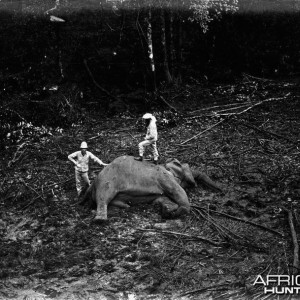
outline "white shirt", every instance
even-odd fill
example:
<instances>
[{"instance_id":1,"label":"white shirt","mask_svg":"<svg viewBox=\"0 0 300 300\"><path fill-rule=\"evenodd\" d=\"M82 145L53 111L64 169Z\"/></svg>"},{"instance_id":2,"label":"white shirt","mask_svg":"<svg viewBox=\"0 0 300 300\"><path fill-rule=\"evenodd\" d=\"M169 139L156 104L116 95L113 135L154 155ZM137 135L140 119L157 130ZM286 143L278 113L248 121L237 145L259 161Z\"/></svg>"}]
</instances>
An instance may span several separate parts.
<instances>
[{"instance_id":1,"label":"white shirt","mask_svg":"<svg viewBox=\"0 0 300 300\"><path fill-rule=\"evenodd\" d=\"M68 156L68 159L74 163L75 165L75 170L79 171L80 172L87 172L89 168L89 159L91 159L95 162L99 163L101 165L107 165L101 161L101 160L91 153L92 152L86 151L86 152L84 156L82 155L81 151L76 151Z\"/></svg>"},{"instance_id":2,"label":"white shirt","mask_svg":"<svg viewBox=\"0 0 300 300\"><path fill-rule=\"evenodd\" d=\"M156 122L156 119L151 119L150 123L147 129L146 137L145 138L146 140L150 140L157 141L158 137Z\"/></svg>"}]
</instances>

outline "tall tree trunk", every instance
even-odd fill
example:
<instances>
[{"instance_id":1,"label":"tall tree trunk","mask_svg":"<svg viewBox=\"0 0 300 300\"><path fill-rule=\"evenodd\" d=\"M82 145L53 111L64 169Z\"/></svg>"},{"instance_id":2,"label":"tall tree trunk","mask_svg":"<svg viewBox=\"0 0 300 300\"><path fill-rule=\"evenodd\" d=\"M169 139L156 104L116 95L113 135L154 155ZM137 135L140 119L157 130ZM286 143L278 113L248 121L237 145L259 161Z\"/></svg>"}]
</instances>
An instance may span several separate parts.
<instances>
[{"instance_id":1,"label":"tall tree trunk","mask_svg":"<svg viewBox=\"0 0 300 300\"><path fill-rule=\"evenodd\" d=\"M62 59L61 42L60 24L57 24L56 27L57 46L58 55L57 59L58 61L59 73L62 80L64 77L64 72Z\"/></svg>"},{"instance_id":2,"label":"tall tree trunk","mask_svg":"<svg viewBox=\"0 0 300 300\"><path fill-rule=\"evenodd\" d=\"M151 22L152 16L151 9L149 6L148 13L148 18L146 19L147 23L147 37L148 55L150 63L151 75L152 89L155 90L156 90L156 74L154 56L153 49L152 30L152 26Z\"/></svg>"},{"instance_id":3,"label":"tall tree trunk","mask_svg":"<svg viewBox=\"0 0 300 300\"><path fill-rule=\"evenodd\" d=\"M173 81L175 77L175 63L176 53L175 46L174 42L175 42L174 30L173 25L174 27L174 13L171 7L170 14L169 33L170 46L169 47L169 67Z\"/></svg>"},{"instance_id":4,"label":"tall tree trunk","mask_svg":"<svg viewBox=\"0 0 300 300\"><path fill-rule=\"evenodd\" d=\"M163 67L164 71L165 79L168 84L172 83L172 79L169 68L168 57L167 53L166 34L166 22L165 17L164 10L162 7L160 10L161 32L161 39L163 58Z\"/></svg>"},{"instance_id":5,"label":"tall tree trunk","mask_svg":"<svg viewBox=\"0 0 300 300\"><path fill-rule=\"evenodd\" d=\"M182 36L183 32L182 27L182 21L179 13L177 14L178 18L178 33L177 50L177 57L176 61L177 69L177 78L176 78L178 83L181 83L182 81L181 71L182 59Z\"/></svg>"}]
</instances>

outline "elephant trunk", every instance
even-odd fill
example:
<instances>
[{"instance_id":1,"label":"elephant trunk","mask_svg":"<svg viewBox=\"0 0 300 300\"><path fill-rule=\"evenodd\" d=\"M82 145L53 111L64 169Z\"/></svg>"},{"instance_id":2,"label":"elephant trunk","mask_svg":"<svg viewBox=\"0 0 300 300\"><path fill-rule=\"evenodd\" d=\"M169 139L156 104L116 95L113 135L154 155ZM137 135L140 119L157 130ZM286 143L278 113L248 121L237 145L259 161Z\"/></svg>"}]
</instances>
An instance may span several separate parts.
<instances>
[{"instance_id":1,"label":"elephant trunk","mask_svg":"<svg viewBox=\"0 0 300 300\"><path fill-rule=\"evenodd\" d=\"M223 192L223 190L205 174L196 169L192 169L192 173L195 180L197 182L215 191L219 192Z\"/></svg>"}]
</instances>

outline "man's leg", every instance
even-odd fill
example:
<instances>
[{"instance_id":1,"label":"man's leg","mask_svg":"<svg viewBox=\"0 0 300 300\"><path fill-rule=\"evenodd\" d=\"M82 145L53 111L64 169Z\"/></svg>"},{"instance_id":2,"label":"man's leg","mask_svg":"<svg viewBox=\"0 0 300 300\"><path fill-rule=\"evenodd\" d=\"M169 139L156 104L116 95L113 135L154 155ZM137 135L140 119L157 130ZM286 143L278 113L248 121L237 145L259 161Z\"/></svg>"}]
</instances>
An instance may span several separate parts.
<instances>
[{"instance_id":1,"label":"man's leg","mask_svg":"<svg viewBox=\"0 0 300 300\"><path fill-rule=\"evenodd\" d=\"M140 156L138 160L142 161L143 159L144 150L146 146L150 145L150 142L147 140L144 141L139 143L139 156Z\"/></svg>"},{"instance_id":2,"label":"man's leg","mask_svg":"<svg viewBox=\"0 0 300 300\"><path fill-rule=\"evenodd\" d=\"M82 187L81 180L81 176L80 171L79 173L76 169L75 172L75 176L76 188L78 196L80 195Z\"/></svg>"},{"instance_id":3,"label":"man's leg","mask_svg":"<svg viewBox=\"0 0 300 300\"><path fill-rule=\"evenodd\" d=\"M151 149L153 156L153 158L156 165L158 162L159 153L158 155L157 145L156 142L152 142L154 143L151 143Z\"/></svg>"},{"instance_id":4,"label":"man's leg","mask_svg":"<svg viewBox=\"0 0 300 300\"><path fill-rule=\"evenodd\" d=\"M85 173L81 173L81 191L85 191L87 188L88 187L90 186L90 181L88 176L88 172L83 172Z\"/></svg>"}]
</instances>

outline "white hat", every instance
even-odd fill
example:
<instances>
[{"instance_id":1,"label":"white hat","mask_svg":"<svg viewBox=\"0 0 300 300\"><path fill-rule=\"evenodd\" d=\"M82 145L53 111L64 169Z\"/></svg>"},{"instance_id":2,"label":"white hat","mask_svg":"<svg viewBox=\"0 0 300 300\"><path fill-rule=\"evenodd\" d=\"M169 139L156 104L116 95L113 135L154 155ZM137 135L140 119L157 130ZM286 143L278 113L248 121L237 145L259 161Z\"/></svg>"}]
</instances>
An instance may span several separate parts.
<instances>
[{"instance_id":1,"label":"white hat","mask_svg":"<svg viewBox=\"0 0 300 300\"><path fill-rule=\"evenodd\" d=\"M80 146L81 149L87 149L88 147L86 142L82 142Z\"/></svg>"},{"instance_id":2,"label":"white hat","mask_svg":"<svg viewBox=\"0 0 300 300\"><path fill-rule=\"evenodd\" d=\"M147 114L144 114L142 118L145 119L152 119L153 115L149 113L145 113Z\"/></svg>"}]
</instances>

